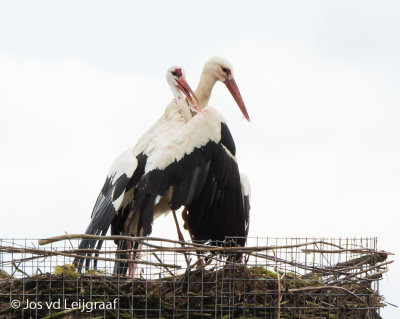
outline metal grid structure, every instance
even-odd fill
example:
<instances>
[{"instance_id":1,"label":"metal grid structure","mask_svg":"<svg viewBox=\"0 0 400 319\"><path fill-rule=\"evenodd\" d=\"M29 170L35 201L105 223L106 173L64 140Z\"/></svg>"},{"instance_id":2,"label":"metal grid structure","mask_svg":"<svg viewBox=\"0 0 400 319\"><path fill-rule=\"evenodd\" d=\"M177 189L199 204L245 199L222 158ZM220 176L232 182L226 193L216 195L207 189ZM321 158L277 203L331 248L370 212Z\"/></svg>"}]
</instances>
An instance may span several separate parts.
<instances>
[{"instance_id":1,"label":"metal grid structure","mask_svg":"<svg viewBox=\"0 0 400 319\"><path fill-rule=\"evenodd\" d=\"M101 252L97 251L97 270L89 269L79 275L72 265L79 243L72 234L67 239L40 246L38 240L24 239L0 239L0 318L274 318L380 318L379 309L383 305L383 299L379 294L379 280L391 261L387 261L388 253L377 250L377 238L328 239L306 238L248 238L246 248L208 246L154 238L142 239L143 247L135 278L112 275L116 248L113 242L107 239ZM229 254L239 250L243 252L243 260L241 264L229 262ZM197 266L200 254L203 266Z\"/></svg>"}]
</instances>

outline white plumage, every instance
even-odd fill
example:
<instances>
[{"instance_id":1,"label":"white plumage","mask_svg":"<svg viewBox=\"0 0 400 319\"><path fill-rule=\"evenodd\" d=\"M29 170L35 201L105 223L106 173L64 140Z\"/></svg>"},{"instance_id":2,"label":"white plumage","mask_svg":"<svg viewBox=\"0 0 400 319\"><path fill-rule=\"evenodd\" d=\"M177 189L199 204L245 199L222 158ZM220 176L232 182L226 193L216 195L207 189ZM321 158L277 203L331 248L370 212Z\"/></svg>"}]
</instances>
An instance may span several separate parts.
<instances>
[{"instance_id":1,"label":"white plumage","mask_svg":"<svg viewBox=\"0 0 400 319\"><path fill-rule=\"evenodd\" d=\"M249 120L247 111L233 76L231 64L224 59L216 57L209 60L204 67L195 95L186 82L181 67L171 67L167 73L167 81L175 96L158 121L140 138L135 147L121 154L113 164L93 210L91 222L86 230L88 234L105 234L111 224L111 233L141 236L150 234L153 220L164 213L185 206L188 213L185 219L193 240L224 240L226 236L241 237L235 243L244 246L248 231L250 186L247 179L240 176L235 155L236 151L234 141L222 115L213 107L207 106L214 84L218 81L223 82L231 93L245 117ZM82 240L80 248L94 247L96 240ZM126 264L116 264L115 271L123 274L126 270ZM125 242L118 242L119 249L130 248L130 240L127 247ZM80 266L83 260L77 259L74 263ZM118 258L130 257L119 254ZM97 248L102 247L100 241Z\"/></svg>"},{"instance_id":2,"label":"white plumage","mask_svg":"<svg viewBox=\"0 0 400 319\"><path fill-rule=\"evenodd\" d=\"M127 209L134 199L135 186L142 176L145 169L147 158L164 143L166 138L170 136L176 132L176 127L181 127L187 120L191 118L191 107L187 102L193 102L194 93L186 81L184 72L181 67L175 66L168 69L166 76L168 85L169 84L174 95L174 99L168 104L164 113L156 123L151 128L147 130L134 147L129 149L124 152L114 161L108 174L104 185L96 201L92 214L92 219L86 230L86 234L102 235L106 234L111 224L112 233L116 234L120 234L124 232L124 218L129 212L123 211ZM96 240L82 240L79 248L92 248L96 245ZM80 268L83 261L82 259L75 259L74 263ZM100 240L98 248L103 244Z\"/></svg>"}]
</instances>

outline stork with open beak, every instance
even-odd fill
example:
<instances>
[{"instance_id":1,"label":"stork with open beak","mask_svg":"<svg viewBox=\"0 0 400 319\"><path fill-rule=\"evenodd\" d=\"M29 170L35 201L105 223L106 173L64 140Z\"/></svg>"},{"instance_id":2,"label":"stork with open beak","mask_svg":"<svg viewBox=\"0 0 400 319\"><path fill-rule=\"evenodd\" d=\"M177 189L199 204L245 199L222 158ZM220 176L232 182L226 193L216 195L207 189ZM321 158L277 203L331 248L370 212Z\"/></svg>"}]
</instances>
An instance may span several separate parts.
<instances>
[{"instance_id":1,"label":"stork with open beak","mask_svg":"<svg viewBox=\"0 0 400 319\"><path fill-rule=\"evenodd\" d=\"M174 99L168 104L164 113L158 121L140 138L135 147L129 149L120 155L113 163L93 209L90 222L85 233L92 235L105 235L110 227L112 235L133 235L138 236L140 232L132 231L126 221L135 200L135 190L145 171L152 154L164 146L164 142L190 119L197 103L197 97L186 81L183 69L177 65L168 69L166 75L167 81L174 95ZM95 247L100 250L103 241L83 239L79 245L79 249L91 249ZM151 216L151 220L170 210L167 202L162 202L158 205L155 216ZM118 248L131 248L131 241L117 241ZM120 273L126 273L126 264L117 264L116 270ZM80 270L83 264L83 258L75 258L74 265ZM90 267L90 259L86 259L86 268ZM126 257L123 253L116 257ZM150 233L142 233L143 236ZM89 252L86 256L92 256Z\"/></svg>"}]
</instances>

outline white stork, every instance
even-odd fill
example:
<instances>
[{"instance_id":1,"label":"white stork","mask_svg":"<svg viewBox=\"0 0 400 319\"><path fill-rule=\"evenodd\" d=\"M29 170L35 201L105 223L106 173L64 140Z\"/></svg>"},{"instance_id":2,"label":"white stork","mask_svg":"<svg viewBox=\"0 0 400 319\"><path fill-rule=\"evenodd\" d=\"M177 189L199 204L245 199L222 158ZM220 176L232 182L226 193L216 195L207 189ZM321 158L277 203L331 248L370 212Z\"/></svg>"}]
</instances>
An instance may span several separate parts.
<instances>
[{"instance_id":1,"label":"white stork","mask_svg":"<svg viewBox=\"0 0 400 319\"><path fill-rule=\"evenodd\" d=\"M196 110L199 111L207 107L213 87L218 80L224 83L235 100L246 119L250 121L247 111L239 90L233 76L233 67L229 61L221 57L213 57L206 62L197 88L195 91L199 104ZM210 225L209 221L197 212L199 207L194 203L190 209L185 208L181 214L185 222L185 228L188 228L190 235L193 240L203 241L209 239L216 239L220 240L226 236L240 236L234 232L230 232L230 227L225 227L223 233L215 231L209 231L206 235L203 230L207 228L206 224ZM242 194L242 201L245 206L245 219L239 221L242 225L244 221L247 236L249 224L250 196L250 182L245 174L240 173L240 178ZM208 210L208 218L212 217L214 221L222 216L217 212L213 212ZM243 246L246 240L242 238L238 243ZM233 154L235 157L235 146L232 138ZM203 224L199 223L202 218ZM231 134L228 129L229 136ZM218 204L214 203L214 206Z\"/></svg>"},{"instance_id":2,"label":"white stork","mask_svg":"<svg viewBox=\"0 0 400 319\"><path fill-rule=\"evenodd\" d=\"M191 96L198 100L186 81L184 72L181 67L175 66L168 69L166 75L167 81L174 95L174 99L170 102L161 118L140 138L135 147L129 149L120 155L114 162L108 174L104 185L98 197L92 212L91 220L85 232L86 234L97 235L105 235L111 224L111 235L129 234L124 230L124 222L134 199L134 195L135 187L144 173L147 162L152 153L163 145L165 139L170 135L175 133L177 127L184 125L192 116L191 109L196 108L190 106L185 98L193 105L195 104ZM79 244L79 249L95 248L97 240L84 240ZM153 218L169 211L168 203L161 202L157 211L159 214ZM83 258L76 258L73 263L81 270ZM118 243L119 248L130 248L128 244L122 241ZM101 249L102 241L98 241L97 249ZM118 265L119 272L124 272L127 268L121 270L122 265ZM88 267L91 259L87 259L86 266ZM126 256L120 255L120 259Z\"/></svg>"},{"instance_id":3,"label":"white stork","mask_svg":"<svg viewBox=\"0 0 400 319\"><path fill-rule=\"evenodd\" d=\"M248 232L249 208L249 182L240 175L236 161L234 141L222 116L213 107L206 107L214 84L218 81L225 83L245 117L249 120L248 114L234 79L230 63L223 58L212 58L206 63L196 92L200 97L198 105L201 112L193 117L195 110L185 103L180 107L169 105L161 119L141 138L135 148L120 156L112 168L93 211L92 220L86 232L90 234L105 234L111 223L111 233L138 236L146 236L151 233L153 220L170 209L175 210L182 206L186 206L188 213L186 222L195 240L206 240L223 241L226 236L238 236L236 244L243 246ZM97 241L83 240L79 248L93 248ZM116 263L114 271L118 273L126 273L126 264ZM132 248L124 240L117 243L120 249ZM133 276L134 268L129 263L129 274ZM80 266L83 260L77 259L75 263ZM119 254L119 258L126 258L124 254ZM98 248L102 247L99 241Z\"/></svg>"},{"instance_id":4,"label":"white stork","mask_svg":"<svg viewBox=\"0 0 400 319\"><path fill-rule=\"evenodd\" d=\"M217 81L223 82L228 88L245 117L249 120L247 111L233 76L232 67L228 61L218 57L214 57L205 64L198 87L195 92L199 99L198 108L200 112L182 126L151 154L147 161L144 174L137 185L135 191L135 200L125 224L129 228L127 233L137 236L145 236L151 233L154 216L158 215L157 211L160 203L168 203L171 210L177 210L183 205L187 211L185 222L191 233L192 239L199 241L211 239L215 244L221 244L227 236L236 237L234 244L244 246L248 232L250 201L250 185L246 177L240 174L235 156L236 152L234 141L224 119L216 109L207 105L214 85ZM236 254L234 259L239 259L242 254Z\"/></svg>"}]
</instances>

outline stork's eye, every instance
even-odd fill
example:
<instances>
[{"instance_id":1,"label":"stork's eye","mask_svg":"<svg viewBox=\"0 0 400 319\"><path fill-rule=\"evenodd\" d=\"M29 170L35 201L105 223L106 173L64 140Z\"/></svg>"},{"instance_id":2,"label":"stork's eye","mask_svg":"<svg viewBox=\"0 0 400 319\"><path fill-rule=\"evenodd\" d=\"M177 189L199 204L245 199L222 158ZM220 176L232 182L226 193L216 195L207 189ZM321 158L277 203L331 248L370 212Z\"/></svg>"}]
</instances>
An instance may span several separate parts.
<instances>
[{"instance_id":1,"label":"stork's eye","mask_svg":"<svg viewBox=\"0 0 400 319\"><path fill-rule=\"evenodd\" d=\"M170 73L174 76L177 76L177 72L174 71Z\"/></svg>"},{"instance_id":2,"label":"stork's eye","mask_svg":"<svg viewBox=\"0 0 400 319\"><path fill-rule=\"evenodd\" d=\"M231 70L228 68L222 67L221 65L222 71L226 74L227 78L231 73Z\"/></svg>"},{"instance_id":3,"label":"stork's eye","mask_svg":"<svg viewBox=\"0 0 400 319\"><path fill-rule=\"evenodd\" d=\"M179 78L183 76L182 69L180 68L176 68L175 71L177 77Z\"/></svg>"}]
</instances>

